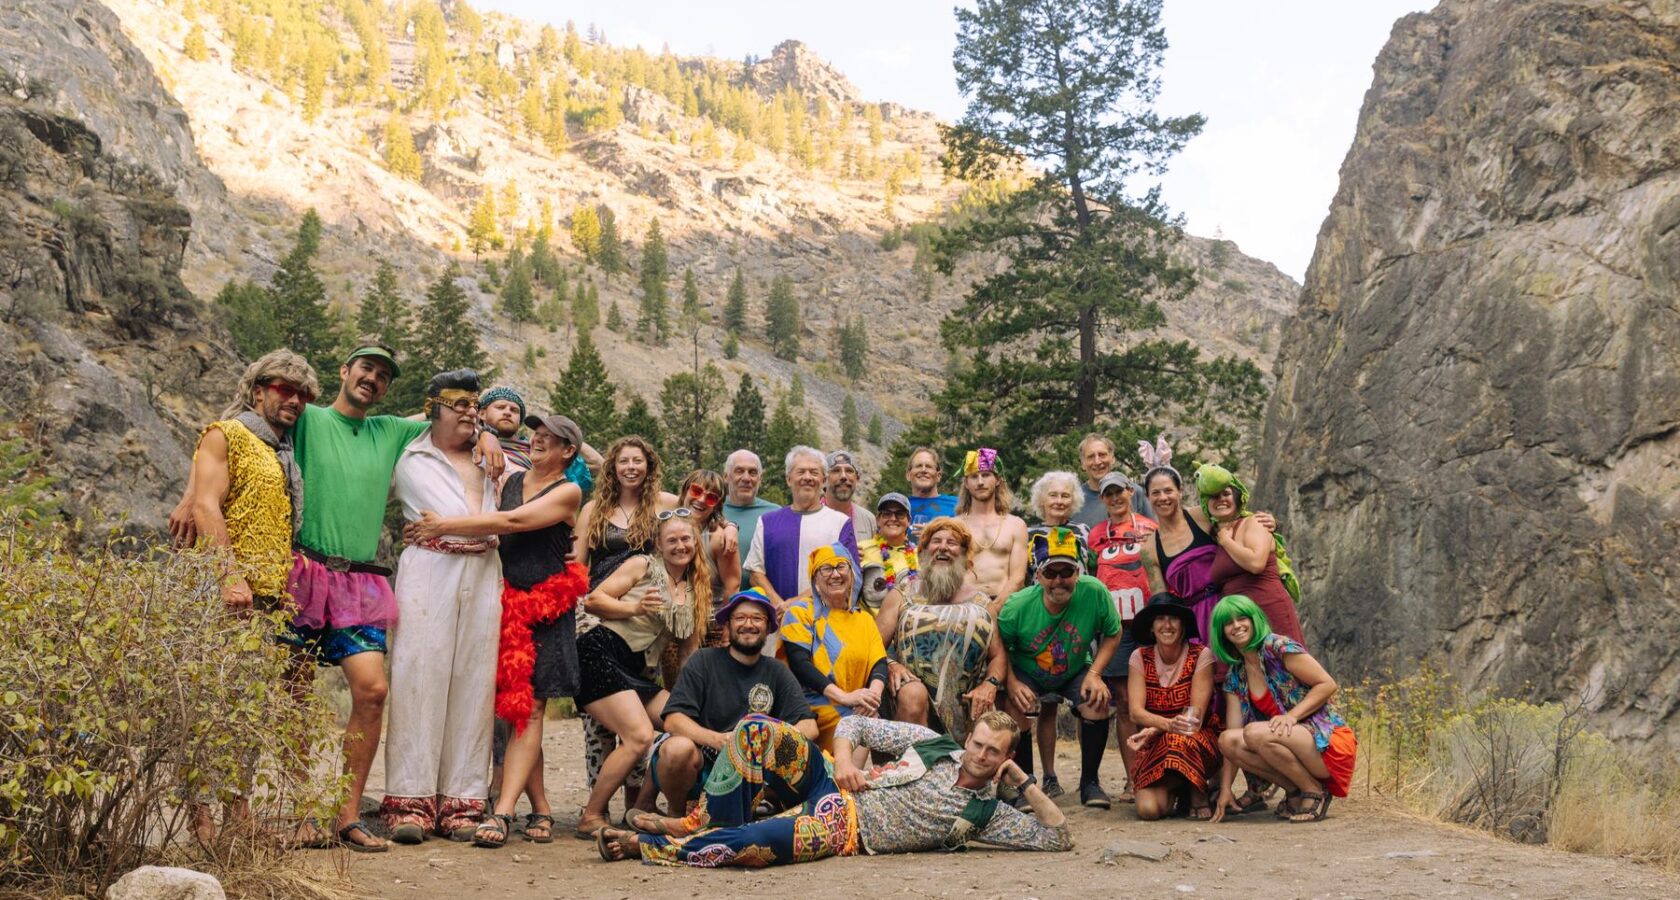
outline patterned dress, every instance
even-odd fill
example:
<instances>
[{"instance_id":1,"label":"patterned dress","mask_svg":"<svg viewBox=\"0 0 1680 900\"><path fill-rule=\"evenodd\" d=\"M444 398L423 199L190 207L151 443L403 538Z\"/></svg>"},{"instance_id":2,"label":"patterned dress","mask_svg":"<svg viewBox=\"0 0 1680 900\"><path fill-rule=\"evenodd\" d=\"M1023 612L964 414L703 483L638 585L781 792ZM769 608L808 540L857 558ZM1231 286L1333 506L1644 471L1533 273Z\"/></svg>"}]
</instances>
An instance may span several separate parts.
<instances>
[{"instance_id":1,"label":"patterned dress","mask_svg":"<svg viewBox=\"0 0 1680 900\"><path fill-rule=\"evenodd\" d=\"M1200 728L1190 736L1165 731L1138 752L1134 765L1133 784L1140 788L1154 786L1170 773L1178 773L1197 791L1206 791L1209 774L1214 772L1220 763L1215 724L1211 715L1205 715ZM1146 686L1145 708L1152 713L1167 717L1176 716L1190 705L1194 676L1200 656L1211 651L1201 644L1189 644L1178 678L1171 685L1160 685L1156 646L1146 646L1139 649Z\"/></svg>"},{"instance_id":2,"label":"patterned dress","mask_svg":"<svg viewBox=\"0 0 1680 900\"><path fill-rule=\"evenodd\" d=\"M968 727L967 706L961 697L979 684L986 674L987 651L996 627L994 619L983 604L974 600L950 603L930 603L908 597L901 610L889 656L910 670L925 686L932 700L932 711L940 721L935 727L962 741L966 738Z\"/></svg>"}]
</instances>

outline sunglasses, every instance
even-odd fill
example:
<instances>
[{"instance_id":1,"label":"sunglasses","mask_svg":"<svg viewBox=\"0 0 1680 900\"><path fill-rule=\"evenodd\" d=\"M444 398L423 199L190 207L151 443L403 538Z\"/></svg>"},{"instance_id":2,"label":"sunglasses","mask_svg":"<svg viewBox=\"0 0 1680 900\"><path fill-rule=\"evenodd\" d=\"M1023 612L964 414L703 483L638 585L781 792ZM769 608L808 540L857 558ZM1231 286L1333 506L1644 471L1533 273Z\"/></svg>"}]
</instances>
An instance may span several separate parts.
<instances>
[{"instance_id":1,"label":"sunglasses","mask_svg":"<svg viewBox=\"0 0 1680 900\"><path fill-rule=\"evenodd\" d=\"M719 492L706 489L699 485L691 485L688 491L688 498L692 501L701 501L708 507L713 507L719 504L722 498Z\"/></svg>"},{"instance_id":2,"label":"sunglasses","mask_svg":"<svg viewBox=\"0 0 1680 900\"><path fill-rule=\"evenodd\" d=\"M273 391L284 401L299 397L303 403L312 403L316 396L312 393L283 381L271 381L264 386Z\"/></svg>"},{"instance_id":3,"label":"sunglasses","mask_svg":"<svg viewBox=\"0 0 1680 900\"><path fill-rule=\"evenodd\" d=\"M686 507L679 507L674 509L661 512L656 515L657 520L661 522L666 521L674 517L681 518L688 518L693 515L692 511Z\"/></svg>"},{"instance_id":4,"label":"sunglasses","mask_svg":"<svg viewBox=\"0 0 1680 900\"><path fill-rule=\"evenodd\" d=\"M1040 570L1042 576L1054 580L1062 580L1075 577L1078 573L1077 568L1072 566L1061 566L1048 566Z\"/></svg>"},{"instance_id":5,"label":"sunglasses","mask_svg":"<svg viewBox=\"0 0 1680 900\"><path fill-rule=\"evenodd\" d=\"M438 401L438 405L448 408L458 415L464 417L470 415L476 418L478 410L477 398L462 398L448 404L444 404Z\"/></svg>"}]
</instances>

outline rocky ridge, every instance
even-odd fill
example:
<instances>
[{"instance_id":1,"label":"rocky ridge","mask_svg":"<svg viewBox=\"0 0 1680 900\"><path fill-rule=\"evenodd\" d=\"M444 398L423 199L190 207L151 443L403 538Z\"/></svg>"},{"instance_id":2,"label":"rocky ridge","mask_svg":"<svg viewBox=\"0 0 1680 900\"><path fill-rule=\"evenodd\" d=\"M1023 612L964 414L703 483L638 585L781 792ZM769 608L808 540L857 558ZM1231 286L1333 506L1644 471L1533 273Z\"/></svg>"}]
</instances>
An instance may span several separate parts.
<instances>
[{"instance_id":1,"label":"rocky ridge","mask_svg":"<svg viewBox=\"0 0 1680 900\"><path fill-rule=\"evenodd\" d=\"M1433 657L1472 689L1542 699L1582 698L1613 737L1680 745L1680 659L1674 651L1680 522L1680 79L1680 6L1671 2L1445 1L1432 12L1403 18L1381 54L1295 316L1285 326L1264 437L1258 496L1281 511L1302 573L1308 634L1341 678L1364 677Z\"/></svg>"}]
</instances>

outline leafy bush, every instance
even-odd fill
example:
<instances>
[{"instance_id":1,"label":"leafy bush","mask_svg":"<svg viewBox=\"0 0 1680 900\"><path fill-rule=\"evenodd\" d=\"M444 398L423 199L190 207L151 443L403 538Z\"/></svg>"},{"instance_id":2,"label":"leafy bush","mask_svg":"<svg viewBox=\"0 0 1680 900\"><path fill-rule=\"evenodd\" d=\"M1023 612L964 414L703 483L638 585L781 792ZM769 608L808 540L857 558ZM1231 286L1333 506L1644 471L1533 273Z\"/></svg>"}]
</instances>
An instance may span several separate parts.
<instances>
[{"instance_id":1,"label":"leafy bush","mask_svg":"<svg viewBox=\"0 0 1680 900\"><path fill-rule=\"evenodd\" d=\"M282 615L230 616L221 605L218 587L223 558L208 554L173 554L113 538L92 543L67 530L29 527L8 513L0 521L0 670L8 674L0 688L0 891L23 886L101 896L109 883L133 866L164 860L232 871L255 859L275 861L279 837L290 837L298 816L326 816L342 795L342 780L311 775L299 760L329 758L336 720L316 699L294 702L287 693L288 652L272 640ZM185 846L193 801L230 800L239 794L250 799L255 827L228 829L214 847Z\"/></svg>"}]
</instances>

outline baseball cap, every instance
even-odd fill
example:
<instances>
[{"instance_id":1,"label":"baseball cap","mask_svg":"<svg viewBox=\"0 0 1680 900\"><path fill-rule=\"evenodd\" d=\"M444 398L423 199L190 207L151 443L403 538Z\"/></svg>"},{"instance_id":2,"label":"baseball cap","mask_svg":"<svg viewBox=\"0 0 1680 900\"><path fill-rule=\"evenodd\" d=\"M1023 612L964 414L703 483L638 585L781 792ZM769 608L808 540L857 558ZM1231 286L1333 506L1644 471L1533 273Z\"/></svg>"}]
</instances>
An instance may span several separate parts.
<instances>
[{"instance_id":1,"label":"baseball cap","mask_svg":"<svg viewBox=\"0 0 1680 900\"><path fill-rule=\"evenodd\" d=\"M525 417L524 424L530 428L543 427L581 451L584 441L580 427L572 420L565 416L557 414L542 416L533 414Z\"/></svg>"},{"instance_id":2,"label":"baseball cap","mask_svg":"<svg viewBox=\"0 0 1680 900\"><path fill-rule=\"evenodd\" d=\"M1111 471L1099 480L1098 491L1099 495L1106 492L1111 487L1126 489L1131 488L1131 482L1127 477L1117 472Z\"/></svg>"},{"instance_id":3,"label":"baseball cap","mask_svg":"<svg viewBox=\"0 0 1680 900\"><path fill-rule=\"evenodd\" d=\"M885 505L889 503L894 503L900 506L908 513L910 510L910 505L906 496L898 492L888 492L880 497L877 502L875 508L877 512Z\"/></svg>"},{"instance_id":4,"label":"baseball cap","mask_svg":"<svg viewBox=\"0 0 1680 900\"><path fill-rule=\"evenodd\" d=\"M346 366L358 358L367 357L380 359L387 363L391 371L391 375L393 379L400 376L400 369L391 350L383 346L375 344L359 346L349 354L345 361Z\"/></svg>"}]
</instances>

